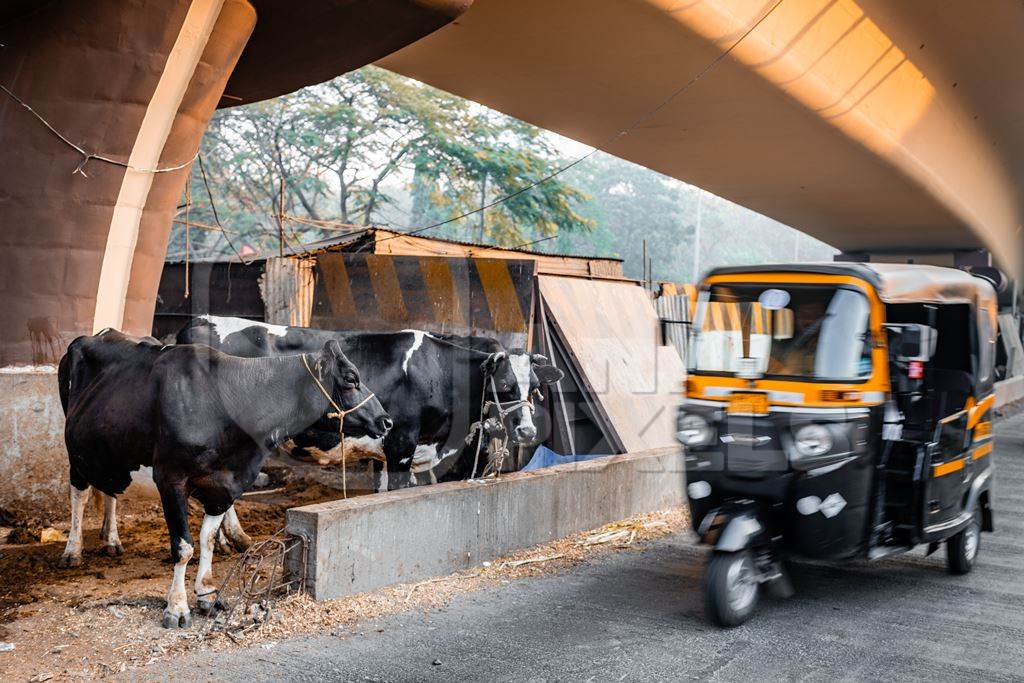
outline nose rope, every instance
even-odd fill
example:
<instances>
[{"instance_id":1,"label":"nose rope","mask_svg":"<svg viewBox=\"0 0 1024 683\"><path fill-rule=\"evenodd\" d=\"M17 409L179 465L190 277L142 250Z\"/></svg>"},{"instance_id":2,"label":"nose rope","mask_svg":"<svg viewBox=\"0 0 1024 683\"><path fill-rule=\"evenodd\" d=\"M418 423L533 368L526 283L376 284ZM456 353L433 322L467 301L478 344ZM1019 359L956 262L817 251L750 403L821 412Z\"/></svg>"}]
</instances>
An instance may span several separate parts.
<instances>
[{"instance_id":1,"label":"nose rope","mask_svg":"<svg viewBox=\"0 0 1024 683\"><path fill-rule=\"evenodd\" d=\"M503 402L499 400L495 382L493 374L489 378L494 400L484 405L493 405L498 408L499 416L503 419L508 415L520 408L529 408L531 413L535 413L535 407L530 397Z\"/></svg>"},{"instance_id":2,"label":"nose rope","mask_svg":"<svg viewBox=\"0 0 1024 683\"><path fill-rule=\"evenodd\" d=\"M358 410L376 396L373 392L368 392L367 396L356 405L348 409L344 409L333 399L320 380L310 367L306 354L302 354L302 359L307 371L321 392L336 412L327 413L327 418L337 418L339 422L339 431L342 463L343 485L343 498L347 500L347 474L346 447L344 429L344 420L347 415Z\"/></svg>"}]
</instances>

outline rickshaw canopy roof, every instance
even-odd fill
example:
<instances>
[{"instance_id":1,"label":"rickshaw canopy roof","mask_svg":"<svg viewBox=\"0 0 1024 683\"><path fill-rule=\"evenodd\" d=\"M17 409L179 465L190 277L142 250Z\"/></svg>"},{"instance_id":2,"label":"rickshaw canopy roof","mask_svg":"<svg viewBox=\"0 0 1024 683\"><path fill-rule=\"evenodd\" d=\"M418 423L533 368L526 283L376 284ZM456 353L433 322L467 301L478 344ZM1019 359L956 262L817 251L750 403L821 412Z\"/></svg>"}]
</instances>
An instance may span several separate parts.
<instances>
[{"instance_id":1,"label":"rickshaw canopy roof","mask_svg":"<svg viewBox=\"0 0 1024 683\"><path fill-rule=\"evenodd\" d=\"M979 312L984 310L994 312L997 306L995 289L989 281L959 269L919 264L859 263L828 262L780 265L776 264L720 268L712 270L706 277L764 273L792 273L851 276L864 280L873 286L882 302L892 304L915 303L946 304L973 304Z\"/></svg>"}]
</instances>

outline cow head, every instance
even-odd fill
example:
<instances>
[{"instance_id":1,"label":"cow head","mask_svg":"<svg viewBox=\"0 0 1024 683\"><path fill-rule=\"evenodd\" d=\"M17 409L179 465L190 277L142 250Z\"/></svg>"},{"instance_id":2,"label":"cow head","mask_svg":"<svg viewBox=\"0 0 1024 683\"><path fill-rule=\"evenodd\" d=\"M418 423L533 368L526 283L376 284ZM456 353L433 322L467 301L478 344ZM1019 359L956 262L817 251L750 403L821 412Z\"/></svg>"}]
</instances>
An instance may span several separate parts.
<instances>
[{"instance_id":1,"label":"cow head","mask_svg":"<svg viewBox=\"0 0 1024 683\"><path fill-rule=\"evenodd\" d=\"M486 390L497 392L497 397L505 409L509 410L506 416L510 436L513 443L523 445L534 443L539 435L533 417L534 410L533 399L542 385L552 384L562 379L563 373L552 365L547 358L539 354L532 354L520 348L493 355L484 364L485 378L487 382ZM494 381L493 386L489 383L491 377Z\"/></svg>"},{"instance_id":2,"label":"cow head","mask_svg":"<svg viewBox=\"0 0 1024 683\"><path fill-rule=\"evenodd\" d=\"M347 358L336 340L330 340L323 348L320 360L321 366L334 382L330 382L332 399L346 412L360 406L344 416L344 434L352 436L368 436L376 439L385 436L394 423L377 398L362 384L359 372L353 363Z\"/></svg>"}]
</instances>

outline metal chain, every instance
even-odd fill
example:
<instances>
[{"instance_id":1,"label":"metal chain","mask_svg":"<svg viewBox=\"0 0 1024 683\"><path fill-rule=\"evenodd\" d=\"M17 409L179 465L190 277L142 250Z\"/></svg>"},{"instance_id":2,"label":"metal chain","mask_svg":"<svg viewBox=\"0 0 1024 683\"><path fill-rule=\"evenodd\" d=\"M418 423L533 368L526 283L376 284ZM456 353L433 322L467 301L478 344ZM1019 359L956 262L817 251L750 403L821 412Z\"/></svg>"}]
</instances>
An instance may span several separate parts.
<instances>
[{"instance_id":1,"label":"metal chain","mask_svg":"<svg viewBox=\"0 0 1024 683\"><path fill-rule=\"evenodd\" d=\"M285 529L281 529L268 538L253 544L234 562L216 590L209 592L217 594L219 603L224 610L211 621L204 632L221 631L231 635L231 631L242 631L257 627L268 619L272 601L282 590L289 594L294 589L304 592L308 576L309 544L304 536L291 534ZM287 556L301 545L301 565L298 577L286 581L284 566ZM254 616L252 624L243 623L255 604L264 614ZM241 607L241 620L236 624L235 617Z\"/></svg>"}]
</instances>

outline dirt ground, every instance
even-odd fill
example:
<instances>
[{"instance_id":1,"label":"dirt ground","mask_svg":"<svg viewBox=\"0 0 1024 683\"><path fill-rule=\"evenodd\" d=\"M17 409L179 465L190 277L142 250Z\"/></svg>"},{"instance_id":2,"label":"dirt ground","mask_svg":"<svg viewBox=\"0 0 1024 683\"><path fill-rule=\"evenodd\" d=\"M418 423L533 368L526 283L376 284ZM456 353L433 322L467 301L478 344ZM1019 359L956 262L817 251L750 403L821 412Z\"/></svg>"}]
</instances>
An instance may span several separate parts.
<instances>
[{"instance_id":1,"label":"dirt ground","mask_svg":"<svg viewBox=\"0 0 1024 683\"><path fill-rule=\"evenodd\" d=\"M91 677L143 664L179 639L195 639L196 631L166 632L158 623L171 577L168 536L158 500L132 498L118 506L118 528L125 555L111 558L99 552L102 512L89 504L85 521L83 565L72 569L58 566L69 528L69 519L16 518L4 520L9 525L0 536L0 680L29 680L35 677ZM283 528L287 508L341 498L341 472L282 456L269 459L264 468L270 479L261 491L248 494L235 505L243 526L254 539L264 538ZM369 494L365 473L356 470L348 473L349 495ZM201 506L191 503L190 525L196 537L203 515ZM214 561L214 572L224 571L231 558L218 553ZM198 561L190 562L189 587ZM14 649L4 653L4 643L14 644ZM43 528L46 536L39 541Z\"/></svg>"},{"instance_id":2,"label":"dirt ground","mask_svg":"<svg viewBox=\"0 0 1024 683\"><path fill-rule=\"evenodd\" d=\"M231 649L297 634L350 626L361 621L404 610L434 608L445 604L454 594L575 565L591 553L636 548L639 541L676 531L685 521L679 509L623 522L483 565L477 570L318 604L300 594L281 598L272 607L271 618L257 627L230 634L211 630L213 620L194 613L194 625L191 629L165 630L159 625L171 574L167 533L157 501L135 500L119 506L119 532L126 554L113 558L99 553L101 514L90 506L86 516L83 566L69 570L58 566L65 542L0 543L0 681L37 681L103 677L133 671L144 678L144 666L190 651ZM245 496L236 506L242 524L256 541L283 528L286 508L339 498L340 481L333 469L279 458L264 469L272 476L263 494ZM237 558L218 554L214 561L214 577L220 579ZM348 479L350 494L367 493L355 476ZM190 522L195 535L203 512L194 505ZM66 538L68 522L55 520L52 526ZM190 589L197 561L190 562L187 583ZM5 653L3 644L14 646Z\"/></svg>"}]
</instances>

